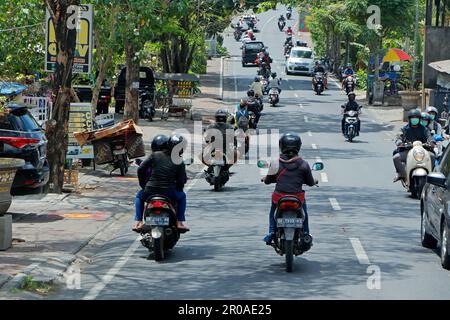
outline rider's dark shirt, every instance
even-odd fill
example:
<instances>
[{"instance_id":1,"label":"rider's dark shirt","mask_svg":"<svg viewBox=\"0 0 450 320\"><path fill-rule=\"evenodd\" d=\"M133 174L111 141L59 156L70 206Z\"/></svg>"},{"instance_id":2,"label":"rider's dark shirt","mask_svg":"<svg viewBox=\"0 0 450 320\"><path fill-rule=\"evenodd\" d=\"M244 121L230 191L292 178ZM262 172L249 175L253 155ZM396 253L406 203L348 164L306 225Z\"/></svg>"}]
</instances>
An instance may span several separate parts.
<instances>
[{"instance_id":1,"label":"rider's dark shirt","mask_svg":"<svg viewBox=\"0 0 450 320\"><path fill-rule=\"evenodd\" d=\"M344 112L353 111L360 111L358 110L362 107L355 101L348 101L344 106Z\"/></svg>"},{"instance_id":2,"label":"rider's dark shirt","mask_svg":"<svg viewBox=\"0 0 450 320\"><path fill-rule=\"evenodd\" d=\"M408 124L401 129L401 133L398 135L397 144L399 144L399 142L404 143L408 143L406 142L412 143L416 141L420 141L423 143L427 143L431 142L432 138L431 134L429 129L422 126L423 125L419 125L415 128L409 126L411 125Z\"/></svg>"}]
</instances>

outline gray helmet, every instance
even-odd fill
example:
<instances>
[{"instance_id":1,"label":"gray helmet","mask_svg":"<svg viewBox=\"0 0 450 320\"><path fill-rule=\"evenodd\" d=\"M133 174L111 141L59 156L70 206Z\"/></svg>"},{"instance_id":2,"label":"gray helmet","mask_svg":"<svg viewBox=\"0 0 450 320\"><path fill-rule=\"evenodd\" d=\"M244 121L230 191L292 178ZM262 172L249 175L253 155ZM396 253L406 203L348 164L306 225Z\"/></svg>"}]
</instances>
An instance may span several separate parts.
<instances>
[{"instance_id":1,"label":"gray helmet","mask_svg":"<svg viewBox=\"0 0 450 320\"><path fill-rule=\"evenodd\" d=\"M412 110L411 110L408 115L408 119L415 118L419 118L419 119L421 118L421 114L420 110L416 109Z\"/></svg>"},{"instance_id":2,"label":"gray helmet","mask_svg":"<svg viewBox=\"0 0 450 320\"><path fill-rule=\"evenodd\" d=\"M437 108L436 108L433 106L429 106L426 108L426 112L428 113L433 112L437 114L438 114L438 112Z\"/></svg>"}]
</instances>

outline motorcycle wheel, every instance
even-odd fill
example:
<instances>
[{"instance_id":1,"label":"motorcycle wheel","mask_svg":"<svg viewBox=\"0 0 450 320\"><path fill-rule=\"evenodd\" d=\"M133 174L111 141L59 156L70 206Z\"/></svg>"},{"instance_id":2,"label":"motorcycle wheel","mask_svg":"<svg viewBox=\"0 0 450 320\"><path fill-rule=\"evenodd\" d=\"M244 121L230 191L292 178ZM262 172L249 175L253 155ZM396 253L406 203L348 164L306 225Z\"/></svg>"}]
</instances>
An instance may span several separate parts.
<instances>
[{"instance_id":1,"label":"motorcycle wheel","mask_svg":"<svg viewBox=\"0 0 450 320\"><path fill-rule=\"evenodd\" d=\"M293 268L293 241L291 240L285 240L285 253L286 267L286 271L288 272L292 272Z\"/></svg>"},{"instance_id":2,"label":"motorcycle wheel","mask_svg":"<svg viewBox=\"0 0 450 320\"><path fill-rule=\"evenodd\" d=\"M411 192L411 196L415 199L420 199L421 194L423 189L426 182L426 177L422 176L418 177L414 177L412 181Z\"/></svg>"},{"instance_id":3,"label":"motorcycle wheel","mask_svg":"<svg viewBox=\"0 0 450 320\"><path fill-rule=\"evenodd\" d=\"M220 191L220 188L221 186L219 181L215 181L214 186L214 191L216 192Z\"/></svg>"},{"instance_id":4,"label":"motorcycle wheel","mask_svg":"<svg viewBox=\"0 0 450 320\"><path fill-rule=\"evenodd\" d=\"M154 256L154 260L156 261L160 261L164 259L164 235L162 235L161 238L156 239L152 239L154 240L153 244Z\"/></svg>"},{"instance_id":5,"label":"motorcycle wheel","mask_svg":"<svg viewBox=\"0 0 450 320\"><path fill-rule=\"evenodd\" d=\"M353 142L354 134L354 129L352 128L351 127L348 133L348 139L351 144Z\"/></svg>"}]
</instances>

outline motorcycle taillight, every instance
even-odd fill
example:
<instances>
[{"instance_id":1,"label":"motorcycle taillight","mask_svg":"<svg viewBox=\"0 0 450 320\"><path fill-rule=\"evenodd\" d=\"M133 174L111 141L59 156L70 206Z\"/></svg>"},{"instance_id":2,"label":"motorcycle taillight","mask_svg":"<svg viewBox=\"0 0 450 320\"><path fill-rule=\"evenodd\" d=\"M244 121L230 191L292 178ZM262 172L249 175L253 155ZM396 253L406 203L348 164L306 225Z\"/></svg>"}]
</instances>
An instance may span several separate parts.
<instances>
[{"instance_id":1,"label":"motorcycle taillight","mask_svg":"<svg viewBox=\"0 0 450 320\"><path fill-rule=\"evenodd\" d=\"M158 200L154 200L156 201L152 201L149 203L149 207L152 208L158 208L169 209L169 205L166 202Z\"/></svg>"},{"instance_id":2,"label":"motorcycle taillight","mask_svg":"<svg viewBox=\"0 0 450 320\"><path fill-rule=\"evenodd\" d=\"M279 208L284 210L289 209L298 209L300 207L300 203L295 201L284 201L286 202L282 202Z\"/></svg>"}]
</instances>

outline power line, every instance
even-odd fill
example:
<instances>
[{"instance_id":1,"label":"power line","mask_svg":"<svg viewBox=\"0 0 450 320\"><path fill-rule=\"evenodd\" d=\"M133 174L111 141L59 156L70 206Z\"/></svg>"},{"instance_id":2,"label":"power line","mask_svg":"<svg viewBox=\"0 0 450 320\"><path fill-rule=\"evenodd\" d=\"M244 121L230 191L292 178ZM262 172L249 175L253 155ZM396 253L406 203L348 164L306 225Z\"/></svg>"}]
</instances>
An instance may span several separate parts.
<instances>
[{"instance_id":1,"label":"power line","mask_svg":"<svg viewBox=\"0 0 450 320\"><path fill-rule=\"evenodd\" d=\"M41 23L34 24L32 25L28 25L19 27L15 27L7 29L1 29L0 32L12 31L20 29L30 28L33 27L45 24L45 22L41 22Z\"/></svg>"}]
</instances>

